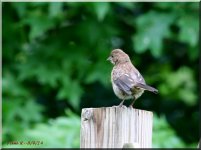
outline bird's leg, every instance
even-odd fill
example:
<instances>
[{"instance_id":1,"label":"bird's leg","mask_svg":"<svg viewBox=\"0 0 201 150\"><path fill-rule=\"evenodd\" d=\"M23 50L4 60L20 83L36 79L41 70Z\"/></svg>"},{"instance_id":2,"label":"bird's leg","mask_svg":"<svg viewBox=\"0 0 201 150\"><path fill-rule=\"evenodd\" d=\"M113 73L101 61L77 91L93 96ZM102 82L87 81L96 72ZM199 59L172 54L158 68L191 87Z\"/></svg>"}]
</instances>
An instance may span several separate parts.
<instances>
[{"instance_id":1,"label":"bird's leg","mask_svg":"<svg viewBox=\"0 0 201 150\"><path fill-rule=\"evenodd\" d=\"M136 100L136 98L134 96L132 103L128 106L132 108L134 103Z\"/></svg>"},{"instance_id":2,"label":"bird's leg","mask_svg":"<svg viewBox=\"0 0 201 150\"><path fill-rule=\"evenodd\" d=\"M117 106L122 107L125 100L124 98L122 101L122 102Z\"/></svg>"}]
</instances>

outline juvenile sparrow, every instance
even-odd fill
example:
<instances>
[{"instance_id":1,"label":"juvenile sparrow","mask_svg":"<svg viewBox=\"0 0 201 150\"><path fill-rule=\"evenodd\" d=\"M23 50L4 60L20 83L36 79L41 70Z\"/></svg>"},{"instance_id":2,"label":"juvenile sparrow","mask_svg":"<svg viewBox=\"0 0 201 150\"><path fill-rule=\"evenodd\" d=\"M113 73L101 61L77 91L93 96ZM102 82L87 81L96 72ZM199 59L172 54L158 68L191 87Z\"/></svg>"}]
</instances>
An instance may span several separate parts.
<instances>
[{"instance_id":1,"label":"juvenile sparrow","mask_svg":"<svg viewBox=\"0 0 201 150\"><path fill-rule=\"evenodd\" d=\"M113 90L115 94L118 98L122 100L122 102L118 105L121 106L122 106L124 101L127 99L133 99L132 104L131 102L130 107L132 107L137 98L138 98L143 94L144 90L150 91L156 94L158 93L158 90L146 84L144 79L137 69L134 66L131 62L131 61L128 55L120 49L113 49L111 53L107 60L109 60L114 66L111 73L111 79Z\"/></svg>"}]
</instances>

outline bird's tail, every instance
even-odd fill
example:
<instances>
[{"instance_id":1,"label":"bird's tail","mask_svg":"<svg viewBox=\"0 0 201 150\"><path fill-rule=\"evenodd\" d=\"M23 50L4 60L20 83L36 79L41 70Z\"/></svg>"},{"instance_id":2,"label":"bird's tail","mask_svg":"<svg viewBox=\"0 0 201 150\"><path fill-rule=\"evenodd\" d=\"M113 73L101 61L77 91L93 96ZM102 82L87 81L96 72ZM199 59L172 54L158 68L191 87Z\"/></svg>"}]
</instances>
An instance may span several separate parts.
<instances>
[{"instance_id":1,"label":"bird's tail","mask_svg":"<svg viewBox=\"0 0 201 150\"><path fill-rule=\"evenodd\" d=\"M145 84L137 83L137 85L136 86L144 89L154 93L157 94L158 94L158 90L150 86Z\"/></svg>"}]
</instances>

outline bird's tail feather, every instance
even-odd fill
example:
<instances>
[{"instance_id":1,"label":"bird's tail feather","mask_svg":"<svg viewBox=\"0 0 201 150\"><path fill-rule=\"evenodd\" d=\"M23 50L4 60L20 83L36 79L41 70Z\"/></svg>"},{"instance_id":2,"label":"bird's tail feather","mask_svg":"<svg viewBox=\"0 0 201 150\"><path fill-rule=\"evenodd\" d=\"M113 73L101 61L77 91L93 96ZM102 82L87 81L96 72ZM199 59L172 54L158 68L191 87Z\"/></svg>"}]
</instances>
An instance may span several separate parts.
<instances>
[{"instance_id":1,"label":"bird's tail feather","mask_svg":"<svg viewBox=\"0 0 201 150\"><path fill-rule=\"evenodd\" d=\"M137 83L136 87L139 87L154 93L157 94L158 92L158 90L148 85L143 84L139 83Z\"/></svg>"}]
</instances>

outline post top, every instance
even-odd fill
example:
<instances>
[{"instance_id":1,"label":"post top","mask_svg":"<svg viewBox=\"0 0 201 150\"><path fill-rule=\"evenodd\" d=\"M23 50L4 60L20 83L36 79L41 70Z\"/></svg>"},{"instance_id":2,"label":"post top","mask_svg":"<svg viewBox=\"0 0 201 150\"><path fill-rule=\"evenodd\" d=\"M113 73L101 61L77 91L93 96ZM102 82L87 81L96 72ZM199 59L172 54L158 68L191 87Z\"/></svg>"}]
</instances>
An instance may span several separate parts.
<instances>
[{"instance_id":1,"label":"post top","mask_svg":"<svg viewBox=\"0 0 201 150\"><path fill-rule=\"evenodd\" d=\"M121 111L132 111L136 112L147 113L153 115L153 112L151 111L139 109L128 107L127 108L124 104L122 107L116 106L108 107L104 107L90 108L82 108L82 111L90 111L94 110L95 111L99 111L104 110L102 111L109 110L114 110L118 111L116 110Z\"/></svg>"}]
</instances>

